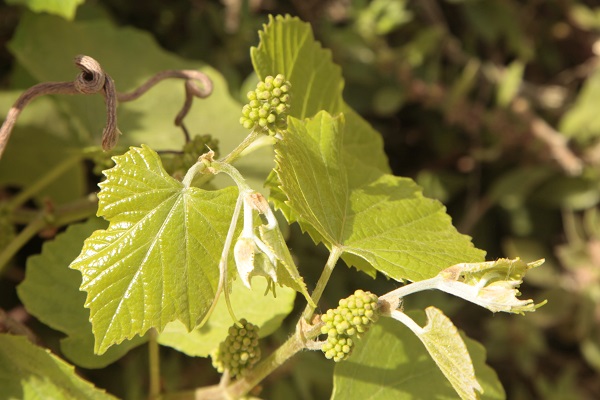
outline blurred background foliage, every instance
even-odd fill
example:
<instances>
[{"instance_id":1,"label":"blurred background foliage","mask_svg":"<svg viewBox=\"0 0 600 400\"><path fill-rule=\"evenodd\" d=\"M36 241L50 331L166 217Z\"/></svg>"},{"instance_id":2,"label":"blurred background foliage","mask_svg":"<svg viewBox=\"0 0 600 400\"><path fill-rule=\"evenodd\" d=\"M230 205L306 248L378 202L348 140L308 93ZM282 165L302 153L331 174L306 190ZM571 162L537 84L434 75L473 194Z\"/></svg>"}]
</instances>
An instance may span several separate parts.
<instances>
[{"instance_id":1,"label":"blurred background foliage","mask_svg":"<svg viewBox=\"0 0 600 400\"><path fill-rule=\"evenodd\" d=\"M69 19L103 18L150 33L162 48L184 58L206 62L226 77L231 96L239 101L254 80L248 48L258 43L257 32L270 14L289 13L311 23L317 37L343 68L346 101L372 123L383 136L391 167L396 175L413 177L424 189L426 195L442 200L460 231L472 236L476 246L488 251L488 259L518 256L528 261L546 257L546 265L533 271L523 287L524 297L549 303L528 317L496 315L436 293L419 294L407 307L436 304L454 319L455 324L487 347L489 364L497 370L510 399L600 399L600 114L600 7L595 0L327 0L212 0L148 0L142 3L117 0L72 1L78 13L42 9ZM326 372L333 367L317 354L307 353L287 364L265 383L264 398L310 399L327 397L332 385ZM11 0L0 6L0 85L3 90L22 89L32 83L6 45L27 13L27 0ZM82 371L87 378L125 398L137 398L143 390L145 352L137 350L106 370ZM217 379L207 362L164 349L163 366L166 389L190 388ZM338 267L326 297L331 305L360 287L382 293L395 285L380 278L366 283L364 275ZM323 265L323 253L292 227L289 241L301 265ZM0 295L3 309L19 308L13 287L22 277L17 266L4 275ZM39 242L21 250L18 261L39 250ZM307 282L316 282L317 268L306 271ZM51 348L53 333L38 326ZM7 238L13 233L5 231L0 238ZM286 338L282 331L274 340Z\"/></svg>"}]
</instances>

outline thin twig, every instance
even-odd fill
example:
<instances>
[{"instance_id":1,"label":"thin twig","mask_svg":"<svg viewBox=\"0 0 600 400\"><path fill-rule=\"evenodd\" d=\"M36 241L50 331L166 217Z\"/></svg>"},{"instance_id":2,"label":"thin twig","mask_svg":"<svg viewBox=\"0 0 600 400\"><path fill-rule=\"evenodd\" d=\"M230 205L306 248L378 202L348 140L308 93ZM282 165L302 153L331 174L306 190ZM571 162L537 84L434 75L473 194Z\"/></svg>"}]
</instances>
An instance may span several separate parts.
<instances>
[{"instance_id":1,"label":"thin twig","mask_svg":"<svg viewBox=\"0 0 600 400\"><path fill-rule=\"evenodd\" d=\"M5 120L0 129L0 159L4 151L13 128L22 110L34 99L40 96L50 94L92 94L101 93L105 100L107 111L107 119L102 138L102 146L105 151L114 148L121 133L117 126L117 114L116 110L118 101L125 102L137 99L159 82L168 78L176 78L185 79L185 101L174 122L176 126L181 126L189 142L189 134L183 124L183 120L189 111L194 97L205 98L212 94L213 86L211 79L205 74L199 71L191 70L170 70L159 72L134 91L127 93L117 93L113 79L105 73L98 62L91 57L79 54L75 59L75 64L82 72L71 82L48 82L35 85L24 92L17 100L8 112ZM202 85L196 85L198 81Z\"/></svg>"},{"instance_id":2,"label":"thin twig","mask_svg":"<svg viewBox=\"0 0 600 400\"><path fill-rule=\"evenodd\" d=\"M7 117L0 129L0 158L1 158L13 128L19 115L29 102L42 95L51 94L94 94L100 92L104 96L107 108L107 122L103 134L103 146L106 150L110 144L115 144L119 132L117 127L116 114L116 95L112 79L105 74L98 63L93 58L86 56L80 55L75 58L75 64L82 71L73 82L48 82L35 85L24 92L17 100L8 112Z\"/></svg>"},{"instance_id":3,"label":"thin twig","mask_svg":"<svg viewBox=\"0 0 600 400\"><path fill-rule=\"evenodd\" d=\"M208 97L212 92L213 88L213 84L210 78L205 74L199 71L193 70L166 70L158 73L149 79L139 87L133 91L128 93L118 93L117 97L120 102L126 102L134 100L140 97L159 82L166 79L173 78L185 79L185 91L186 95L184 104L176 117L174 122L176 126L181 126L184 118L191 108L193 97L204 98ZM195 81L201 82L201 86L198 86Z\"/></svg>"}]
</instances>

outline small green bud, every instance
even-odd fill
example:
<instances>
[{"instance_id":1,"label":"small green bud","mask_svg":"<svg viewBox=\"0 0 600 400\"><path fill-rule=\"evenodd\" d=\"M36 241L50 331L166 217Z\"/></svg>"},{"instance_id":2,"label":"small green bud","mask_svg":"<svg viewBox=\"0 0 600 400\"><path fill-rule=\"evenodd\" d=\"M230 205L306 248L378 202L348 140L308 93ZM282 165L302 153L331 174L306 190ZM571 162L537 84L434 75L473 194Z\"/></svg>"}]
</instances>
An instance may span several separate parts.
<instances>
[{"instance_id":1,"label":"small green bud","mask_svg":"<svg viewBox=\"0 0 600 400\"><path fill-rule=\"evenodd\" d=\"M287 110L287 106L285 104L281 103L275 109L277 114L279 115L285 113Z\"/></svg>"},{"instance_id":2,"label":"small green bud","mask_svg":"<svg viewBox=\"0 0 600 400\"><path fill-rule=\"evenodd\" d=\"M291 85L282 74L278 74L276 77L270 76L265 77L264 81L258 83L255 90L247 93L249 103L244 106L242 110L242 115L248 119L240 119L240 123L247 129L254 129L257 125L267 133L274 135L287 129L287 125L286 114L289 109L289 92Z\"/></svg>"},{"instance_id":3,"label":"small green bud","mask_svg":"<svg viewBox=\"0 0 600 400\"><path fill-rule=\"evenodd\" d=\"M274 78L273 83L274 87L279 88L285 83L285 79L283 75L281 74L279 74Z\"/></svg>"}]
</instances>

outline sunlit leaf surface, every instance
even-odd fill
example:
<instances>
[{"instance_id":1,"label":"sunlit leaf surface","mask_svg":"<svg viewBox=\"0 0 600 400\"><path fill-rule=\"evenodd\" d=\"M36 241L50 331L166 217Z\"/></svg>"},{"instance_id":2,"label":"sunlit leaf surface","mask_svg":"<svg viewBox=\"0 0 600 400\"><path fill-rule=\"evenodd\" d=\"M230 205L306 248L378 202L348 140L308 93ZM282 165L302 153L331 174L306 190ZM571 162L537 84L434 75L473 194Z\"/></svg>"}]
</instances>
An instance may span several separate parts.
<instances>
[{"instance_id":1,"label":"sunlit leaf surface","mask_svg":"<svg viewBox=\"0 0 600 400\"><path fill-rule=\"evenodd\" d=\"M207 191L192 187L187 187L167 174L163 168L158 154L144 146L140 148L133 148L123 156L115 157L116 167L104 172L107 178L101 185L98 214L111 222L107 230L99 230L86 240L81 253L70 267L81 271L83 277L81 289L87 292L86 307L90 308L90 316L96 341L96 353L103 353L111 345L144 333L153 326L161 330L170 322L178 319L189 329L194 328L206 315L215 297L219 276L218 263L238 192L235 188L213 191Z\"/></svg>"}]
</instances>

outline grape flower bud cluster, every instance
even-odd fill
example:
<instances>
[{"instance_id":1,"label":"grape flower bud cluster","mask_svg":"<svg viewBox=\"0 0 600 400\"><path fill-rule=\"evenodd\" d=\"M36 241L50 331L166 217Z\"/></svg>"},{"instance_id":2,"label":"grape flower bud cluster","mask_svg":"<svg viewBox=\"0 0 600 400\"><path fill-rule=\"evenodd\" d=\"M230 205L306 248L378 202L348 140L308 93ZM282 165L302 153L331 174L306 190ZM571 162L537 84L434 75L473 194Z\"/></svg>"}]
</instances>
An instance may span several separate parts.
<instances>
[{"instance_id":1,"label":"grape flower bud cluster","mask_svg":"<svg viewBox=\"0 0 600 400\"><path fill-rule=\"evenodd\" d=\"M378 296L372 293L361 290L356 290L353 295L339 301L339 306L335 309L330 309L321 318L325 324L321 329L321 334L327 334L327 341L322 345L322 349L327 359L332 359L336 362L342 361L350 355L354 345L353 337L360 338L360 335L366 332L379 318L379 313Z\"/></svg>"},{"instance_id":2,"label":"grape flower bud cluster","mask_svg":"<svg viewBox=\"0 0 600 400\"><path fill-rule=\"evenodd\" d=\"M276 135L278 131L284 131L287 127L287 113L290 107L290 96L291 84L282 74L278 74L276 77L268 76L262 81L258 83L256 89L247 93L249 103L243 106L240 122L246 129L252 129L257 128L265 130L268 134L272 136Z\"/></svg>"},{"instance_id":3,"label":"grape flower bud cluster","mask_svg":"<svg viewBox=\"0 0 600 400\"><path fill-rule=\"evenodd\" d=\"M227 370L232 378L240 375L245 371L250 369L259 361L261 354L259 344L258 327L245 319L241 319L237 324L232 325L229 329L227 337L211 355L213 366L221 373Z\"/></svg>"}]
</instances>

